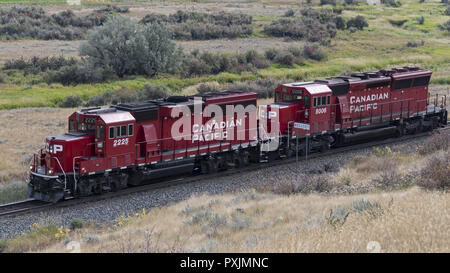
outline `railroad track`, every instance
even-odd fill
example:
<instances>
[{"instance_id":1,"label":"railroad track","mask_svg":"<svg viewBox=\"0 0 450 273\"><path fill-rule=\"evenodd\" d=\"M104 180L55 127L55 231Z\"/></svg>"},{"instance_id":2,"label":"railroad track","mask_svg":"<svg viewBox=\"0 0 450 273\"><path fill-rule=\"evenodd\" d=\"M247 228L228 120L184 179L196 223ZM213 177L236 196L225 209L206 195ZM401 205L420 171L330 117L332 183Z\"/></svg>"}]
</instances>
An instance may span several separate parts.
<instances>
[{"instance_id":1,"label":"railroad track","mask_svg":"<svg viewBox=\"0 0 450 273\"><path fill-rule=\"evenodd\" d=\"M46 208L44 207L49 207L53 204L51 204L41 201L32 199L28 199L26 200L20 201L6 204L0 205L0 217L4 216L17 214L21 212L31 211L37 209Z\"/></svg>"},{"instance_id":2,"label":"railroad track","mask_svg":"<svg viewBox=\"0 0 450 273\"><path fill-rule=\"evenodd\" d=\"M205 183L217 177L224 177L259 170L265 168L288 164L297 162L295 156L290 158L275 161L267 163L256 164L252 164L246 167L235 169L231 169L213 174L199 175L195 175L187 177L173 177L168 180L161 180L139 186L126 188L117 192L111 192L100 195L96 195L87 197L70 199L54 204L31 199L3 205L0 205L0 218L9 217L13 217L24 214L52 209L60 209L86 203L88 203L129 195L136 193L172 187L190 183L199 182ZM411 135L395 138L391 138L380 140L376 140L365 143L358 144L336 148L322 153L313 153L308 155L308 159L318 158L356 150L369 148L382 145L393 144L417 138L430 136L432 132L425 132L419 134ZM450 129L448 125L436 131L446 131ZM304 156L298 158L300 162L305 160Z\"/></svg>"}]
</instances>

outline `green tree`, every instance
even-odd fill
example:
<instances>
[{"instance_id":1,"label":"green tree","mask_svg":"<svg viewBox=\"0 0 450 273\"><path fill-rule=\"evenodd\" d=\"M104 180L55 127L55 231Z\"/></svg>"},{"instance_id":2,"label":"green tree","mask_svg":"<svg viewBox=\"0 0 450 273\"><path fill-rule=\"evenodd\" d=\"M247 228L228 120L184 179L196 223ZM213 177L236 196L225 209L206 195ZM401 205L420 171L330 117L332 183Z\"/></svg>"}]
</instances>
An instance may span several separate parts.
<instances>
[{"instance_id":1,"label":"green tree","mask_svg":"<svg viewBox=\"0 0 450 273\"><path fill-rule=\"evenodd\" d=\"M96 67L100 67L106 70L112 70L117 76L122 77L126 75L139 75L143 74L153 76L161 72L166 72L174 69L178 60L179 53L171 39L171 33L164 25L157 23L139 24L136 20L119 16L115 16L109 18L105 24L92 30L88 35L88 41L80 47L80 55L87 56L88 60Z\"/></svg>"}]
</instances>

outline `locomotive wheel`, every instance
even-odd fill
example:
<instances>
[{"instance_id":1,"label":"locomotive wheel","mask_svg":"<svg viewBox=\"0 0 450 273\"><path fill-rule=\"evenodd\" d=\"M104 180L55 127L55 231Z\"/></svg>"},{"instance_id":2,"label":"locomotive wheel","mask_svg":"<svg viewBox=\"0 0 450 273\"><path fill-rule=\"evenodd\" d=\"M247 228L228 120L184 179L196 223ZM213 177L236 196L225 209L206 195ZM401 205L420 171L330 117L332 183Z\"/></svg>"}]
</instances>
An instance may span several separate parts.
<instances>
[{"instance_id":1,"label":"locomotive wheel","mask_svg":"<svg viewBox=\"0 0 450 273\"><path fill-rule=\"evenodd\" d=\"M330 149L330 147L329 143L323 143L320 148L320 152L325 152Z\"/></svg>"},{"instance_id":2,"label":"locomotive wheel","mask_svg":"<svg viewBox=\"0 0 450 273\"><path fill-rule=\"evenodd\" d=\"M234 159L234 168L241 168L243 165L242 158L240 156L236 156Z\"/></svg>"},{"instance_id":3,"label":"locomotive wheel","mask_svg":"<svg viewBox=\"0 0 450 273\"><path fill-rule=\"evenodd\" d=\"M246 151L245 151L241 154L242 158L242 162L243 166L245 166L249 164L250 162L250 156L248 152Z\"/></svg>"},{"instance_id":4,"label":"locomotive wheel","mask_svg":"<svg viewBox=\"0 0 450 273\"><path fill-rule=\"evenodd\" d=\"M202 174L208 174L217 172L217 166L213 159L209 160L205 160L201 162L201 170Z\"/></svg>"}]
</instances>

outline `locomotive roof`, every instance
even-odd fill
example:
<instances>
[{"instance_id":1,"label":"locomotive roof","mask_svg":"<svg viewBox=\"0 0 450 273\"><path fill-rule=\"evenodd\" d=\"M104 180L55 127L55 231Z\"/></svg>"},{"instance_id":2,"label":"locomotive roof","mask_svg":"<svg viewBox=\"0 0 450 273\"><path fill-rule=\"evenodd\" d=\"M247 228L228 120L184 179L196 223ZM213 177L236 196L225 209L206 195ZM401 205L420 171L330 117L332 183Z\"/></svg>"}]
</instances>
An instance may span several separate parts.
<instances>
[{"instance_id":1,"label":"locomotive roof","mask_svg":"<svg viewBox=\"0 0 450 273\"><path fill-rule=\"evenodd\" d=\"M130 113L126 111L122 111L118 110L119 111L101 114L99 116L105 123L106 124L110 124L114 123L131 121L135 121L135 119Z\"/></svg>"},{"instance_id":2,"label":"locomotive roof","mask_svg":"<svg viewBox=\"0 0 450 273\"><path fill-rule=\"evenodd\" d=\"M92 108L88 109L83 109L76 113L78 114L89 115L94 115L98 117L105 122L106 125L121 122L135 121L135 118L129 113L131 112L123 111L119 110L115 108Z\"/></svg>"},{"instance_id":3,"label":"locomotive roof","mask_svg":"<svg viewBox=\"0 0 450 273\"><path fill-rule=\"evenodd\" d=\"M398 80L406 78L431 75L431 71L422 69L415 66L405 66L400 68L393 68L389 70L380 70L376 72L353 73L349 76L343 76L333 77L317 80L313 82L300 82L284 84L282 86L291 87L302 87L307 89L311 86L319 84L328 86L336 96L345 95L349 90L350 86L358 86L358 88L369 88L389 85L392 79Z\"/></svg>"}]
</instances>

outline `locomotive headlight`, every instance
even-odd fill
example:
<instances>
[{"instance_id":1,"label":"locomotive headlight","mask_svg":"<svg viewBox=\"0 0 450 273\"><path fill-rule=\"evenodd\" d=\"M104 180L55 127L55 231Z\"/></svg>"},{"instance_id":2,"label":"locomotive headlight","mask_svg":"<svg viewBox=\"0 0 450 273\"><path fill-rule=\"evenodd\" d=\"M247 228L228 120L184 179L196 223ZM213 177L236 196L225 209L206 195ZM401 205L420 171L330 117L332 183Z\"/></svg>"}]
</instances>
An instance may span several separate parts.
<instances>
[{"instance_id":1,"label":"locomotive headlight","mask_svg":"<svg viewBox=\"0 0 450 273\"><path fill-rule=\"evenodd\" d=\"M307 110L305 110L305 116L308 117L309 113L309 111Z\"/></svg>"},{"instance_id":2,"label":"locomotive headlight","mask_svg":"<svg viewBox=\"0 0 450 273\"><path fill-rule=\"evenodd\" d=\"M52 170L54 169L49 169L48 173L51 175L52 175L54 171Z\"/></svg>"}]
</instances>

